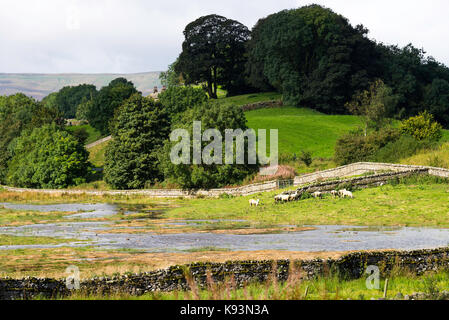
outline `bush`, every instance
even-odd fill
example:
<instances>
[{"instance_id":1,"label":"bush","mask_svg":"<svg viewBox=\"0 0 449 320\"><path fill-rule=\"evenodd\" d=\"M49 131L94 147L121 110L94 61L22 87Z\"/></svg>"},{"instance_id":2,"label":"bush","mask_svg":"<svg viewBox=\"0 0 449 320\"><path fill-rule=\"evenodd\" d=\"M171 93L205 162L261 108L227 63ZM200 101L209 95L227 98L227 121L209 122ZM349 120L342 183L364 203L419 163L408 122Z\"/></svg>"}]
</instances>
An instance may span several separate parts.
<instances>
[{"instance_id":1,"label":"bush","mask_svg":"<svg viewBox=\"0 0 449 320\"><path fill-rule=\"evenodd\" d=\"M402 122L400 127L401 133L406 134L413 136L417 141L426 140L439 141L442 137L442 126L434 120L434 116L426 111L415 117L412 117Z\"/></svg>"},{"instance_id":2,"label":"bush","mask_svg":"<svg viewBox=\"0 0 449 320\"><path fill-rule=\"evenodd\" d=\"M389 143L397 141L400 137L400 133L398 130L390 128L386 128L376 132L365 136L360 132L352 132L345 135L338 139L335 148L335 162L340 165L344 165L357 162L369 161L373 161L378 151Z\"/></svg>"},{"instance_id":3,"label":"bush","mask_svg":"<svg viewBox=\"0 0 449 320\"><path fill-rule=\"evenodd\" d=\"M311 152L305 151L301 151L301 155L299 157L300 160L309 168L313 161Z\"/></svg>"},{"instance_id":4,"label":"bush","mask_svg":"<svg viewBox=\"0 0 449 320\"><path fill-rule=\"evenodd\" d=\"M88 154L82 143L67 132L53 124L37 128L31 131L25 130L20 137L13 141L11 148L12 158L9 165L7 179L7 183L18 187L35 188L65 188L71 185L78 185L85 182L88 174L89 163L88 162Z\"/></svg>"},{"instance_id":5,"label":"bush","mask_svg":"<svg viewBox=\"0 0 449 320\"><path fill-rule=\"evenodd\" d=\"M398 140L389 143L384 147L378 150L374 158L375 162L383 162L392 163L397 162L402 159L409 157L419 152L420 150L431 147L433 143L427 140L419 141L413 137L408 135L403 135Z\"/></svg>"}]
</instances>

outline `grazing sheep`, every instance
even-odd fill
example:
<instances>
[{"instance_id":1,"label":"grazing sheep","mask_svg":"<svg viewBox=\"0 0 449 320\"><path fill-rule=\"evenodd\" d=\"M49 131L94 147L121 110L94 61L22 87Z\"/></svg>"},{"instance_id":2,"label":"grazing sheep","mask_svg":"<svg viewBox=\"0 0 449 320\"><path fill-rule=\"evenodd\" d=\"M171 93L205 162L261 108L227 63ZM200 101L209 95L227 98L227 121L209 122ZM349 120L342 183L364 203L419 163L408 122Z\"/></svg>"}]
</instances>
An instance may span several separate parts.
<instances>
[{"instance_id":1,"label":"grazing sheep","mask_svg":"<svg viewBox=\"0 0 449 320\"><path fill-rule=\"evenodd\" d=\"M346 190L345 189L343 193L342 191L342 196L343 198L347 197L353 199L354 197L352 192Z\"/></svg>"},{"instance_id":2,"label":"grazing sheep","mask_svg":"<svg viewBox=\"0 0 449 320\"><path fill-rule=\"evenodd\" d=\"M282 201L281 195L276 195L274 198L275 202L277 203Z\"/></svg>"},{"instance_id":3,"label":"grazing sheep","mask_svg":"<svg viewBox=\"0 0 449 320\"><path fill-rule=\"evenodd\" d=\"M281 202L289 202L290 200L290 195L288 194L284 194L280 195L281 199Z\"/></svg>"},{"instance_id":4,"label":"grazing sheep","mask_svg":"<svg viewBox=\"0 0 449 320\"><path fill-rule=\"evenodd\" d=\"M333 197L336 198L339 193L337 192L339 191L333 190L330 192Z\"/></svg>"},{"instance_id":5,"label":"grazing sheep","mask_svg":"<svg viewBox=\"0 0 449 320\"><path fill-rule=\"evenodd\" d=\"M299 195L298 191L294 191L296 192L290 194L289 197L289 201L294 201L299 200L300 194Z\"/></svg>"},{"instance_id":6,"label":"grazing sheep","mask_svg":"<svg viewBox=\"0 0 449 320\"><path fill-rule=\"evenodd\" d=\"M315 198L322 198L323 194L322 192L316 191L318 192L315 192L311 195Z\"/></svg>"},{"instance_id":7,"label":"grazing sheep","mask_svg":"<svg viewBox=\"0 0 449 320\"><path fill-rule=\"evenodd\" d=\"M255 199L251 199L250 198L249 203L252 208L253 205L257 207L258 207L260 200L261 199L253 200Z\"/></svg>"},{"instance_id":8,"label":"grazing sheep","mask_svg":"<svg viewBox=\"0 0 449 320\"><path fill-rule=\"evenodd\" d=\"M296 191L293 195L293 200L296 201L300 200L302 194L298 191Z\"/></svg>"},{"instance_id":9,"label":"grazing sheep","mask_svg":"<svg viewBox=\"0 0 449 320\"><path fill-rule=\"evenodd\" d=\"M348 191L345 189L340 190L338 191L338 195L341 197L343 197L344 193Z\"/></svg>"}]
</instances>

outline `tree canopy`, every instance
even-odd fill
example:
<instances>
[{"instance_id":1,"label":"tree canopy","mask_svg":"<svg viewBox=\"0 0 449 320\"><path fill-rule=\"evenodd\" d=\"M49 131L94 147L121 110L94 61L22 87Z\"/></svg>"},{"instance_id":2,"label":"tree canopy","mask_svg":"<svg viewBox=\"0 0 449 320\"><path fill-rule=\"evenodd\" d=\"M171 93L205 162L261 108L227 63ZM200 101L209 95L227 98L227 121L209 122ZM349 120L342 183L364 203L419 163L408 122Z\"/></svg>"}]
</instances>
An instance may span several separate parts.
<instances>
[{"instance_id":1,"label":"tree canopy","mask_svg":"<svg viewBox=\"0 0 449 320\"><path fill-rule=\"evenodd\" d=\"M346 18L318 5L312 5L293 10L285 10L267 17L258 21L252 32L252 38L249 45L250 82L255 86L264 86L261 76L270 85L281 91L284 95L284 101L297 106L305 106L329 113L345 113L344 105L356 91L365 88L377 73L375 45L366 37L367 31L363 26L352 27Z\"/></svg>"},{"instance_id":2,"label":"tree canopy","mask_svg":"<svg viewBox=\"0 0 449 320\"><path fill-rule=\"evenodd\" d=\"M233 20L217 15L208 15L199 18L187 25L184 31L185 40L182 45L182 51L175 66L175 71L182 74L186 84L195 84L206 83L206 87L209 97L215 99L217 98L217 89L220 84L231 94L237 93L245 87L244 74L246 59L246 44L250 37L250 32L247 27L237 21Z\"/></svg>"},{"instance_id":3,"label":"tree canopy","mask_svg":"<svg viewBox=\"0 0 449 320\"><path fill-rule=\"evenodd\" d=\"M162 175L159 169L157 155L160 151L164 141L168 137L170 126L169 118L168 114L160 103L148 98L143 97L139 94L134 94L131 98L123 103L117 111L114 118L111 123L111 133L113 138L108 145L105 154L105 171L104 173L105 181L114 188L119 189L138 189L162 180Z\"/></svg>"},{"instance_id":4,"label":"tree canopy","mask_svg":"<svg viewBox=\"0 0 449 320\"><path fill-rule=\"evenodd\" d=\"M85 114L91 126L97 129L103 134L110 134L109 122L113 117L116 109L126 100L136 93L138 93L133 83L123 78L117 78L110 82L108 86L103 87L98 93L95 98L89 106L89 108Z\"/></svg>"},{"instance_id":5,"label":"tree canopy","mask_svg":"<svg viewBox=\"0 0 449 320\"><path fill-rule=\"evenodd\" d=\"M164 174L166 180L177 184L186 189L192 189L221 187L241 182L247 176L258 171L258 165L246 164L225 164L225 129L242 129L243 131L247 129L246 120L244 113L241 108L234 105L229 105L225 106L215 103L210 103L199 105L186 111L179 122L174 123L172 129L186 129L193 138L193 121L201 121L201 133L204 134L205 130L212 128L217 129L220 133L222 137L222 148L223 154L216 155L213 151L213 156L223 159L222 164L193 164L192 161L188 164L174 164L170 156L173 148L178 142L167 141L164 146L163 150L159 156L161 168ZM202 146L202 151L210 143L203 139ZM194 144L193 139L189 139L188 144L192 150ZM245 154L247 154L247 144L245 144Z\"/></svg>"},{"instance_id":6,"label":"tree canopy","mask_svg":"<svg viewBox=\"0 0 449 320\"><path fill-rule=\"evenodd\" d=\"M173 120L173 121L177 121L187 109L192 108L196 106L207 102L208 99L207 96L202 89L190 87L170 87L159 95L158 97L160 101Z\"/></svg>"},{"instance_id":7,"label":"tree canopy","mask_svg":"<svg viewBox=\"0 0 449 320\"><path fill-rule=\"evenodd\" d=\"M88 154L81 142L66 131L53 124L44 126L30 130L24 130L19 138L13 141L10 147L12 157L8 169L7 182L11 185L19 187L36 188L65 188L71 185L77 185L86 181L89 165L88 160Z\"/></svg>"},{"instance_id":8,"label":"tree canopy","mask_svg":"<svg viewBox=\"0 0 449 320\"><path fill-rule=\"evenodd\" d=\"M77 86L67 86L62 88L56 95L52 96L52 94L44 101L52 105L56 105L63 114L66 119L71 119L75 118L78 105L87 100L92 100L97 93L96 87L94 85L86 84L82 84Z\"/></svg>"},{"instance_id":9,"label":"tree canopy","mask_svg":"<svg viewBox=\"0 0 449 320\"><path fill-rule=\"evenodd\" d=\"M48 107L21 93L13 95L7 96L0 96L0 181L4 181L11 154L9 146L14 139L20 136L23 130L30 129L54 122L60 125L63 124L62 116L55 107Z\"/></svg>"}]
</instances>

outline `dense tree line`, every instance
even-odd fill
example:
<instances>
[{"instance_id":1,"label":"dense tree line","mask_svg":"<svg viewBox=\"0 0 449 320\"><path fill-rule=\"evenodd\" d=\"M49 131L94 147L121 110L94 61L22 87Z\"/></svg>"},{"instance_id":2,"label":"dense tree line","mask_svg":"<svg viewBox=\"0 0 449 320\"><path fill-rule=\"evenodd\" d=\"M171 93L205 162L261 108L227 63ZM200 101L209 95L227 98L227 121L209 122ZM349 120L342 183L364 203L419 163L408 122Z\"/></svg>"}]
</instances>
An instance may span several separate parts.
<instances>
[{"instance_id":1,"label":"dense tree line","mask_svg":"<svg viewBox=\"0 0 449 320\"><path fill-rule=\"evenodd\" d=\"M212 15L202 17L189 24L184 31L185 39L180 56L163 77L174 81L166 81L168 85L176 83L173 79L185 78L185 83L205 84L209 97L216 98L216 89L219 85L228 90L228 95L249 91L265 91L276 90L283 93L285 102L292 105L312 108L328 114L343 114L349 112L345 105L379 79L384 82L397 102L394 107L388 111L387 117L406 118L427 110L445 127L449 127L449 69L431 57L426 57L425 52L410 45L403 48L382 44L368 38L368 30L362 25L352 26L345 17L319 5L309 5L297 9L285 10L260 19L250 32L240 23L220 16Z\"/></svg>"},{"instance_id":2,"label":"dense tree line","mask_svg":"<svg viewBox=\"0 0 449 320\"><path fill-rule=\"evenodd\" d=\"M22 94L16 94L9 96L0 96L0 182L20 187L28 187L41 188L45 187L58 188L63 188L73 184L78 184L87 180L89 165L87 161L87 153L82 143L64 129L64 116L57 107L39 102Z\"/></svg>"},{"instance_id":3,"label":"dense tree line","mask_svg":"<svg viewBox=\"0 0 449 320\"><path fill-rule=\"evenodd\" d=\"M59 92L51 94L43 99L43 103L47 106L52 107L57 107L66 119L72 119L76 117L77 108L80 104L93 99L97 93L96 87L93 85L86 84L82 84L77 86L67 86L62 88Z\"/></svg>"}]
</instances>

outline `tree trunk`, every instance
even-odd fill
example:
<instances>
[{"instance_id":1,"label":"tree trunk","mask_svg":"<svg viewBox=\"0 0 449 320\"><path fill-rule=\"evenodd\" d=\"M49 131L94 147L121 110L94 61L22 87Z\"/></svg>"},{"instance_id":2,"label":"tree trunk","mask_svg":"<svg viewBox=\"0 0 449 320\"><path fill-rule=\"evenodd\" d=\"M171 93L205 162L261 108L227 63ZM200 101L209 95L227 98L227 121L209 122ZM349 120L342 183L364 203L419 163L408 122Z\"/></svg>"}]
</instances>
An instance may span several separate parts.
<instances>
[{"instance_id":1,"label":"tree trunk","mask_svg":"<svg viewBox=\"0 0 449 320\"><path fill-rule=\"evenodd\" d=\"M217 91L216 74L216 69L215 67L211 70L212 74L212 79L211 88L212 94L210 96L211 99L217 99Z\"/></svg>"}]
</instances>

